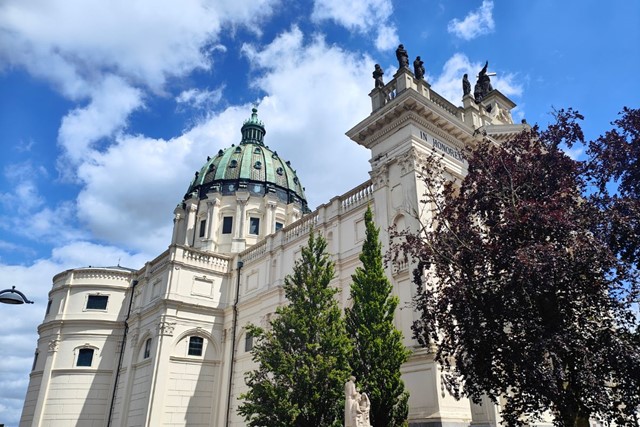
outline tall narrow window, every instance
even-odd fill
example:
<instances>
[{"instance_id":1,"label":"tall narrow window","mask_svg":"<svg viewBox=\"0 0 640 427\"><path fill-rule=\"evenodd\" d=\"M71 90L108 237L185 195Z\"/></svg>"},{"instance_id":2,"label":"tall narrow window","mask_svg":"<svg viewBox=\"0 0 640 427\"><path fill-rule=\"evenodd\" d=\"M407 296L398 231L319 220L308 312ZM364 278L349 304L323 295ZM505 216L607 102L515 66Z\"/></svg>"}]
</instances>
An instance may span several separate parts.
<instances>
[{"instance_id":1,"label":"tall narrow window","mask_svg":"<svg viewBox=\"0 0 640 427\"><path fill-rule=\"evenodd\" d=\"M228 216L224 216L223 219L222 234L231 234L232 232L233 221L233 217Z\"/></svg>"},{"instance_id":2,"label":"tall narrow window","mask_svg":"<svg viewBox=\"0 0 640 427\"><path fill-rule=\"evenodd\" d=\"M32 371L36 369L37 361L38 361L38 357L39 353L37 349L34 354L34 358L32 366Z\"/></svg>"},{"instance_id":3,"label":"tall narrow window","mask_svg":"<svg viewBox=\"0 0 640 427\"><path fill-rule=\"evenodd\" d=\"M253 336L251 333L247 332L245 336L245 352L248 352L252 350L253 346Z\"/></svg>"},{"instance_id":4,"label":"tall narrow window","mask_svg":"<svg viewBox=\"0 0 640 427\"><path fill-rule=\"evenodd\" d=\"M108 297L107 295L89 295L87 299L86 310L106 310L107 307Z\"/></svg>"},{"instance_id":5,"label":"tall narrow window","mask_svg":"<svg viewBox=\"0 0 640 427\"><path fill-rule=\"evenodd\" d=\"M188 355L193 356L202 356L203 344L203 338L195 336L191 336L189 340Z\"/></svg>"},{"instance_id":6,"label":"tall narrow window","mask_svg":"<svg viewBox=\"0 0 640 427\"><path fill-rule=\"evenodd\" d=\"M52 301L50 298L48 301L45 315L47 315L51 312L50 311L52 305Z\"/></svg>"},{"instance_id":7,"label":"tall narrow window","mask_svg":"<svg viewBox=\"0 0 640 427\"><path fill-rule=\"evenodd\" d=\"M151 338L150 338L146 340L145 345L143 357L144 359L148 359L150 356L152 340Z\"/></svg>"},{"instance_id":8,"label":"tall narrow window","mask_svg":"<svg viewBox=\"0 0 640 427\"><path fill-rule=\"evenodd\" d=\"M250 220L249 234L255 235L259 235L260 218L251 217Z\"/></svg>"},{"instance_id":9,"label":"tall narrow window","mask_svg":"<svg viewBox=\"0 0 640 427\"><path fill-rule=\"evenodd\" d=\"M94 354L94 350L89 348L82 348L80 349L79 349L77 361L76 366L89 367L91 367Z\"/></svg>"},{"instance_id":10,"label":"tall narrow window","mask_svg":"<svg viewBox=\"0 0 640 427\"><path fill-rule=\"evenodd\" d=\"M206 219L204 219L200 221L199 232L199 237L205 237L206 231Z\"/></svg>"}]
</instances>

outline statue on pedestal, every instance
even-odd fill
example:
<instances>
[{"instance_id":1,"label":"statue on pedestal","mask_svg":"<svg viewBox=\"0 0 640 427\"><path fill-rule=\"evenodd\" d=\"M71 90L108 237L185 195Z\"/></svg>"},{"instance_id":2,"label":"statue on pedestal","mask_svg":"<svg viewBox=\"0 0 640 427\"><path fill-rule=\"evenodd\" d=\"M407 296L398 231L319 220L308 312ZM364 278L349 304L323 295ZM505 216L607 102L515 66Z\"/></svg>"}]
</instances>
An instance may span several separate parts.
<instances>
[{"instance_id":1,"label":"statue on pedestal","mask_svg":"<svg viewBox=\"0 0 640 427\"><path fill-rule=\"evenodd\" d=\"M375 82L375 88L380 88L384 87L384 83L382 77L384 73L383 69L381 68L379 64L375 64L375 68L372 74Z\"/></svg>"},{"instance_id":2,"label":"statue on pedestal","mask_svg":"<svg viewBox=\"0 0 640 427\"><path fill-rule=\"evenodd\" d=\"M424 78L425 72L424 62L421 60L420 56L416 56L418 57L415 59L413 64L414 68L414 74L416 78L416 79L421 80Z\"/></svg>"},{"instance_id":3,"label":"statue on pedestal","mask_svg":"<svg viewBox=\"0 0 640 427\"><path fill-rule=\"evenodd\" d=\"M370 420L370 402L366 393L359 393L355 384L355 377L351 376L345 384L345 418L344 427L371 427Z\"/></svg>"},{"instance_id":4,"label":"statue on pedestal","mask_svg":"<svg viewBox=\"0 0 640 427\"><path fill-rule=\"evenodd\" d=\"M484 66L478 75L478 79L474 88L474 96L476 103L480 103L487 94L493 90L492 86L490 82L490 78L487 72L488 64L487 60ZM492 74L495 75L495 73Z\"/></svg>"},{"instance_id":5,"label":"statue on pedestal","mask_svg":"<svg viewBox=\"0 0 640 427\"><path fill-rule=\"evenodd\" d=\"M462 82L463 90L463 97L471 94L471 87L470 83L468 79L468 75L466 74L464 74Z\"/></svg>"},{"instance_id":6,"label":"statue on pedestal","mask_svg":"<svg viewBox=\"0 0 640 427\"><path fill-rule=\"evenodd\" d=\"M404 44L400 44L397 49L396 52L396 56L399 64L399 68L409 68L409 59L408 54L403 45Z\"/></svg>"}]
</instances>

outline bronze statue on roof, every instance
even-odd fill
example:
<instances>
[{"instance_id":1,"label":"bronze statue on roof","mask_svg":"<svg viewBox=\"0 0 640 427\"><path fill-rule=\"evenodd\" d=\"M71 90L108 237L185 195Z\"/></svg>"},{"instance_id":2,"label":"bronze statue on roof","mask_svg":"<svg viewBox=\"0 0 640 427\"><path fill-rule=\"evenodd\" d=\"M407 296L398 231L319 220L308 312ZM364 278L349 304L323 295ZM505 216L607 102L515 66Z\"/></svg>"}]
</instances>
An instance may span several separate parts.
<instances>
[{"instance_id":1,"label":"bronze statue on roof","mask_svg":"<svg viewBox=\"0 0 640 427\"><path fill-rule=\"evenodd\" d=\"M420 56L417 56L413 63L414 69L414 74L416 78L416 79L420 80L424 79L425 71L424 63L421 59Z\"/></svg>"},{"instance_id":2,"label":"bronze statue on roof","mask_svg":"<svg viewBox=\"0 0 640 427\"><path fill-rule=\"evenodd\" d=\"M403 45L404 44L400 44L397 49L396 52L396 56L399 64L399 68L409 68L409 59L408 54Z\"/></svg>"}]
</instances>

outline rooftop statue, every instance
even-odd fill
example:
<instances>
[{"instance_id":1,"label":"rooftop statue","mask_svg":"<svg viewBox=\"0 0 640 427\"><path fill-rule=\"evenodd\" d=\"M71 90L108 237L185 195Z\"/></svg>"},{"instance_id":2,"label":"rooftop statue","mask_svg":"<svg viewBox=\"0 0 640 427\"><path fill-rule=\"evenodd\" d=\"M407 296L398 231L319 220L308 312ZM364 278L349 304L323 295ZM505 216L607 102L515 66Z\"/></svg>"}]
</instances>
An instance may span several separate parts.
<instances>
[{"instance_id":1,"label":"rooftop statue","mask_svg":"<svg viewBox=\"0 0 640 427\"><path fill-rule=\"evenodd\" d=\"M471 94L471 87L470 83L468 79L468 75L465 73L462 80L463 93L463 97Z\"/></svg>"},{"instance_id":2,"label":"rooftop statue","mask_svg":"<svg viewBox=\"0 0 640 427\"><path fill-rule=\"evenodd\" d=\"M400 44L397 49L396 52L396 56L399 64L399 68L409 68L409 59L408 54L403 45L404 44Z\"/></svg>"},{"instance_id":3,"label":"rooftop statue","mask_svg":"<svg viewBox=\"0 0 640 427\"><path fill-rule=\"evenodd\" d=\"M421 59L420 56L417 56L413 63L414 69L414 74L416 78L416 79L420 80L424 79L425 71L424 63Z\"/></svg>"},{"instance_id":4,"label":"rooftop statue","mask_svg":"<svg viewBox=\"0 0 640 427\"><path fill-rule=\"evenodd\" d=\"M478 75L478 79L474 88L474 96L476 103L481 102L486 95L493 90L492 86L490 82L490 78L487 72L488 64L487 60L484 66ZM492 74L495 75L495 73Z\"/></svg>"},{"instance_id":5,"label":"rooftop statue","mask_svg":"<svg viewBox=\"0 0 640 427\"><path fill-rule=\"evenodd\" d=\"M384 87L383 76L384 72L383 70L379 64L375 64L375 68L373 72L373 77L375 81L375 88L380 88Z\"/></svg>"}]
</instances>

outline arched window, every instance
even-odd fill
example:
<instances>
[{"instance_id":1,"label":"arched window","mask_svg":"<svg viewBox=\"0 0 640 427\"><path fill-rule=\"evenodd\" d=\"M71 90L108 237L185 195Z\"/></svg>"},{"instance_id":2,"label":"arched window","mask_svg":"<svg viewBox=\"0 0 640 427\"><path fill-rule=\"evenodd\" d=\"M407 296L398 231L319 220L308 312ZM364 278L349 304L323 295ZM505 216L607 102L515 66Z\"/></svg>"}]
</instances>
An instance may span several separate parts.
<instances>
[{"instance_id":1,"label":"arched window","mask_svg":"<svg viewBox=\"0 0 640 427\"><path fill-rule=\"evenodd\" d=\"M144 349L143 358L144 359L148 359L150 356L152 340L152 338L150 338L146 340Z\"/></svg>"}]
</instances>

